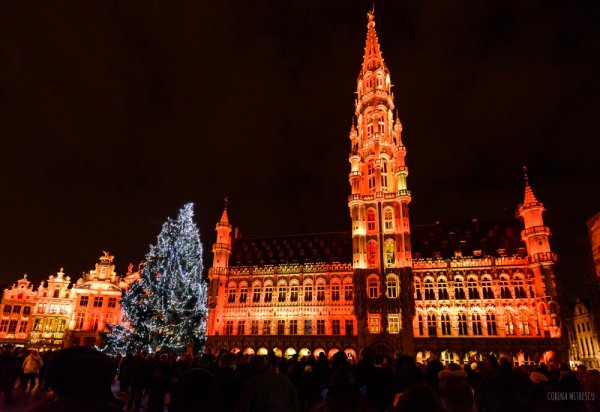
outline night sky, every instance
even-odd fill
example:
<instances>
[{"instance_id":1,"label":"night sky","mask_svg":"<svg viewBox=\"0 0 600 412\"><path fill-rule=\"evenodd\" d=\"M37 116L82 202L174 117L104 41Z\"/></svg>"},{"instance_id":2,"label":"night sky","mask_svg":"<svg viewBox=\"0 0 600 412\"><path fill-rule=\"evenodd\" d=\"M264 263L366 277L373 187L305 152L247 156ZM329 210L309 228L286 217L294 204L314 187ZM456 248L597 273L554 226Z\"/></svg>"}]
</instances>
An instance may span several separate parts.
<instances>
[{"instance_id":1,"label":"night sky","mask_svg":"<svg viewBox=\"0 0 600 412\"><path fill-rule=\"evenodd\" d=\"M349 139L355 89L365 41L368 1L301 1L125 2L2 2L0 11L0 284L12 282L26 272L37 282L63 267L74 280L93 267L103 249L111 252L120 271L142 259L167 216L175 216L184 202L193 201L205 249L210 250L225 195L230 198L230 219L247 236L351 230L347 204ZM413 191L412 223L500 219L512 216L523 195L522 166L527 163L535 193L547 210L545 217L554 234L552 241L561 262L559 269L569 296L583 289L575 285L584 270L586 219L600 210L598 122L600 118L600 3L596 1L534 1L436 2L403 0L376 2L377 32L394 86L395 100L404 128L403 139L408 151L409 187Z\"/></svg>"}]
</instances>

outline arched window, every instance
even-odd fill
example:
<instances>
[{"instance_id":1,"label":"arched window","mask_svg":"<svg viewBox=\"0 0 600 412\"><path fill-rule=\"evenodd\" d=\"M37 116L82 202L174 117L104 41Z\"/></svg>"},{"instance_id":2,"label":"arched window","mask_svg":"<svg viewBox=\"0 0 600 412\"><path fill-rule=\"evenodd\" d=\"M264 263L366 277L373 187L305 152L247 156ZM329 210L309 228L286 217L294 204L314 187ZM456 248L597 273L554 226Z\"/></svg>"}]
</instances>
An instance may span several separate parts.
<instances>
[{"instance_id":1,"label":"arched window","mask_svg":"<svg viewBox=\"0 0 600 412\"><path fill-rule=\"evenodd\" d=\"M61 292L57 289L55 289L53 293L53 298L58 298L59 296L59 292Z\"/></svg>"},{"instance_id":2,"label":"arched window","mask_svg":"<svg viewBox=\"0 0 600 412\"><path fill-rule=\"evenodd\" d=\"M514 321L513 316L510 312L506 312L505 315L505 331L506 335L513 335L515 334L514 327Z\"/></svg>"},{"instance_id":3,"label":"arched window","mask_svg":"<svg viewBox=\"0 0 600 412\"><path fill-rule=\"evenodd\" d=\"M431 336L437 336L437 322L435 313L431 312L427 314L427 321L428 335Z\"/></svg>"},{"instance_id":4,"label":"arched window","mask_svg":"<svg viewBox=\"0 0 600 412\"><path fill-rule=\"evenodd\" d=\"M433 281L430 279L426 279L424 283L425 300L435 300L435 295Z\"/></svg>"},{"instance_id":5,"label":"arched window","mask_svg":"<svg viewBox=\"0 0 600 412\"><path fill-rule=\"evenodd\" d=\"M466 313L462 312L458 314L458 319L457 317L458 323L458 332L459 336L467 336L468 334L467 318Z\"/></svg>"},{"instance_id":6,"label":"arched window","mask_svg":"<svg viewBox=\"0 0 600 412\"><path fill-rule=\"evenodd\" d=\"M395 263L396 245L395 241L391 240L387 240L385 244L385 250L386 262L387 266L393 266Z\"/></svg>"},{"instance_id":7,"label":"arched window","mask_svg":"<svg viewBox=\"0 0 600 412\"><path fill-rule=\"evenodd\" d=\"M377 275L370 275L367 281L368 285L367 285L369 297L370 298L374 299L379 297L379 282L377 278Z\"/></svg>"},{"instance_id":8,"label":"arched window","mask_svg":"<svg viewBox=\"0 0 600 412\"><path fill-rule=\"evenodd\" d=\"M390 207L384 209L384 231L387 232L393 232L394 230L394 218L393 209Z\"/></svg>"},{"instance_id":9,"label":"arched window","mask_svg":"<svg viewBox=\"0 0 600 412\"><path fill-rule=\"evenodd\" d=\"M440 278L437 283L438 289L438 299L443 300L448 300L449 298L447 288L446 280L444 278Z\"/></svg>"},{"instance_id":10,"label":"arched window","mask_svg":"<svg viewBox=\"0 0 600 412\"><path fill-rule=\"evenodd\" d=\"M482 278L482 286L483 298L486 299L494 299L494 297L491 280L490 278L486 276L486 277Z\"/></svg>"},{"instance_id":11,"label":"arched window","mask_svg":"<svg viewBox=\"0 0 600 412\"><path fill-rule=\"evenodd\" d=\"M353 285L351 279L348 278L344 280L344 300L347 301L352 301L353 299Z\"/></svg>"},{"instance_id":12,"label":"arched window","mask_svg":"<svg viewBox=\"0 0 600 412\"><path fill-rule=\"evenodd\" d=\"M376 217L375 210L373 209L368 209L367 212L367 232L370 233L374 233L376 230Z\"/></svg>"},{"instance_id":13,"label":"arched window","mask_svg":"<svg viewBox=\"0 0 600 412\"><path fill-rule=\"evenodd\" d=\"M375 189L375 172L374 167L372 163L369 163L367 166L368 187L370 190ZM373 127L370 123L367 128L368 133L369 137L372 136L373 131Z\"/></svg>"},{"instance_id":14,"label":"arched window","mask_svg":"<svg viewBox=\"0 0 600 412\"><path fill-rule=\"evenodd\" d=\"M258 303L260 302L261 292L261 286L259 282L257 282L253 284L253 293L252 302L254 303Z\"/></svg>"},{"instance_id":15,"label":"arched window","mask_svg":"<svg viewBox=\"0 0 600 412\"><path fill-rule=\"evenodd\" d=\"M443 312L441 316L441 331L442 335L448 336L451 335L451 326L450 317L448 313L447 312Z\"/></svg>"},{"instance_id":16,"label":"arched window","mask_svg":"<svg viewBox=\"0 0 600 412\"><path fill-rule=\"evenodd\" d=\"M311 302L313 298L313 287L312 283L308 282L305 282L304 285L304 301L307 302Z\"/></svg>"},{"instance_id":17,"label":"arched window","mask_svg":"<svg viewBox=\"0 0 600 412\"><path fill-rule=\"evenodd\" d=\"M482 335L482 323L481 316L479 313L475 312L476 313L472 313L472 325L473 335L478 336Z\"/></svg>"},{"instance_id":18,"label":"arched window","mask_svg":"<svg viewBox=\"0 0 600 412\"><path fill-rule=\"evenodd\" d=\"M367 263L369 268L372 268L377 266L377 257L378 253L377 246L377 242L373 240L372 240L368 242L367 247Z\"/></svg>"},{"instance_id":19,"label":"arched window","mask_svg":"<svg viewBox=\"0 0 600 412\"><path fill-rule=\"evenodd\" d=\"M334 281L331 285L331 300L334 301L339 301L340 299L340 285L339 281Z\"/></svg>"},{"instance_id":20,"label":"arched window","mask_svg":"<svg viewBox=\"0 0 600 412\"><path fill-rule=\"evenodd\" d=\"M509 286L508 279L506 275L502 275L499 282L501 298L504 299L510 299L512 298Z\"/></svg>"},{"instance_id":21,"label":"arched window","mask_svg":"<svg viewBox=\"0 0 600 412\"><path fill-rule=\"evenodd\" d=\"M278 284L278 302L284 302L286 301L287 285L285 282L282 282Z\"/></svg>"},{"instance_id":22,"label":"arched window","mask_svg":"<svg viewBox=\"0 0 600 412\"><path fill-rule=\"evenodd\" d=\"M247 300L248 288L246 283L242 283L244 284L240 284L240 295L239 302L241 303L245 303Z\"/></svg>"},{"instance_id":23,"label":"arched window","mask_svg":"<svg viewBox=\"0 0 600 412\"><path fill-rule=\"evenodd\" d=\"M228 296L228 303L234 303L236 299L236 293L237 285L232 283L232 284L229 285Z\"/></svg>"},{"instance_id":24,"label":"arched window","mask_svg":"<svg viewBox=\"0 0 600 412\"><path fill-rule=\"evenodd\" d=\"M466 299L464 287L464 282L462 278L458 277L454 279L454 298L457 299Z\"/></svg>"},{"instance_id":25,"label":"arched window","mask_svg":"<svg viewBox=\"0 0 600 412\"><path fill-rule=\"evenodd\" d=\"M486 317L487 329L487 334L490 336L495 336L497 335L497 331L496 318L494 313L490 312L488 312Z\"/></svg>"},{"instance_id":26,"label":"arched window","mask_svg":"<svg viewBox=\"0 0 600 412\"><path fill-rule=\"evenodd\" d=\"M324 281L319 281L317 284L317 301L319 301L321 302L325 300L325 285Z\"/></svg>"},{"instance_id":27,"label":"arched window","mask_svg":"<svg viewBox=\"0 0 600 412\"><path fill-rule=\"evenodd\" d=\"M424 334L424 328L423 315L419 313L417 319L419 320L417 321L418 325L418 332L420 336L423 336Z\"/></svg>"},{"instance_id":28,"label":"arched window","mask_svg":"<svg viewBox=\"0 0 600 412\"><path fill-rule=\"evenodd\" d=\"M397 298L398 296L398 279L395 275L391 274L386 277L386 294L388 298Z\"/></svg>"},{"instance_id":29,"label":"arched window","mask_svg":"<svg viewBox=\"0 0 600 412\"><path fill-rule=\"evenodd\" d=\"M479 299L479 293L477 287L477 282L475 278L469 278L467 284L469 296L469 299Z\"/></svg>"},{"instance_id":30,"label":"arched window","mask_svg":"<svg viewBox=\"0 0 600 412\"><path fill-rule=\"evenodd\" d=\"M523 280L520 276L516 276L513 282L514 288L514 294L515 298L527 298L524 286Z\"/></svg>"},{"instance_id":31,"label":"arched window","mask_svg":"<svg viewBox=\"0 0 600 412\"><path fill-rule=\"evenodd\" d=\"M421 283L419 279L417 278L416 277L414 282L415 292L415 299L417 300L421 300L422 298Z\"/></svg>"},{"instance_id":32,"label":"arched window","mask_svg":"<svg viewBox=\"0 0 600 412\"><path fill-rule=\"evenodd\" d=\"M298 302L299 288L298 284L292 284L290 290L290 301L293 302Z\"/></svg>"},{"instance_id":33,"label":"arched window","mask_svg":"<svg viewBox=\"0 0 600 412\"><path fill-rule=\"evenodd\" d=\"M383 190L387 189L388 185L388 166L386 161L382 161L381 174L381 185ZM380 133L382 139L383 137L384 129L384 125L383 121L378 123L379 128L378 132Z\"/></svg>"},{"instance_id":34,"label":"arched window","mask_svg":"<svg viewBox=\"0 0 600 412\"><path fill-rule=\"evenodd\" d=\"M530 331L529 320L528 314L525 311L521 311L520 316L520 320L519 324L520 334L523 335L530 335Z\"/></svg>"},{"instance_id":35,"label":"arched window","mask_svg":"<svg viewBox=\"0 0 600 412\"><path fill-rule=\"evenodd\" d=\"M265 283L265 293L264 302L266 302L267 303L272 301L273 291L273 287L272 282L271 284L270 281Z\"/></svg>"}]
</instances>

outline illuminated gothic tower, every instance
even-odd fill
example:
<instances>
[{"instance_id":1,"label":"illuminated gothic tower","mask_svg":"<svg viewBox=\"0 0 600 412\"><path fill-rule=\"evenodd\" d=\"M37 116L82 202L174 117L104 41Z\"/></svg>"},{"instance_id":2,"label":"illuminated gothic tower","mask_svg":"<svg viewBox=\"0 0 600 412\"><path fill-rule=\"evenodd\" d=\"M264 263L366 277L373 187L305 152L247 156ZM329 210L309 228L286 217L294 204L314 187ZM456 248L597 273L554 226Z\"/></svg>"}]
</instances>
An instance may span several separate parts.
<instances>
[{"instance_id":1,"label":"illuminated gothic tower","mask_svg":"<svg viewBox=\"0 0 600 412\"><path fill-rule=\"evenodd\" d=\"M227 210L227 200L225 200L225 206L220 220L216 225L217 239L212 249L213 257L213 264L208 273L209 277L210 298L209 305L210 310L208 322L208 333L213 334L215 330L219 325L215 324L218 322L216 318L217 314L222 313L226 298L225 294L227 280L228 270L232 244L231 233L232 228L229 222Z\"/></svg>"},{"instance_id":2,"label":"illuminated gothic tower","mask_svg":"<svg viewBox=\"0 0 600 412\"><path fill-rule=\"evenodd\" d=\"M350 132L351 149L349 160L351 166L349 178L351 193L348 204L352 221L353 263L357 291L356 312L359 319L359 331L366 331L364 343L377 345L379 339L383 345L402 335L402 346L405 351L410 351L412 339L411 320L413 313L413 304L409 217L408 208L411 196L407 186L408 169L405 163L406 149L401 140L402 126L398 116L394 116L394 104L389 71L383 59L375 29L375 18L372 10L368 15L368 29L364 57L361 70L357 80L357 98L355 102L355 117Z\"/></svg>"},{"instance_id":3,"label":"illuminated gothic tower","mask_svg":"<svg viewBox=\"0 0 600 412\"><path fill-rule=\"evenodd\" d=\"M550 337L560 337L560 330L558 316L558 307L555 275L553 267L556 260L556 254L551 251L549 240L551 234L550 228L544 225L543 217L544 205L538 201L528 181L527 171L525 167L525 190L523 203L519 205L518 212L523 221L524 229L521 234L522 240L525 242L530 263L530 268L534 275L536 294L544 300L550 311L551 322L550 329ZM545 308L541 307L540 311L542 316L546 315Z\"/></svg>"}]
</instances>

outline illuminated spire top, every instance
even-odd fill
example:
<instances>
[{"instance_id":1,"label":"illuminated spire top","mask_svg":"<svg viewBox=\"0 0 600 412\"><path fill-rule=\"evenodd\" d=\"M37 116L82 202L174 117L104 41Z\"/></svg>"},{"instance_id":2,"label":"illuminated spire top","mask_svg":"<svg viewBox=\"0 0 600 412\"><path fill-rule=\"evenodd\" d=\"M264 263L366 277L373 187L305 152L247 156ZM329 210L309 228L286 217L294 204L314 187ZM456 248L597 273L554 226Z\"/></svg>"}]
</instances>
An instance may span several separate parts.
<instances>
[{"instance_id":1,"label":"illuminated spire top","mask_svg":"<svg viewBox=\"0 0 600 412\"><path fill-rule=\"evenodd\" d=\"M524 201L524 205L532 203L538 203L538 202L534 194L532 189L529 184L528 175L526 166L523 167L524 175L525 186Z\"/></svg>"},{"instance_id":2,"label":"illuminated spire top","mask_svg":"<svg viewBox=\"0 0 600 412\"><path fill-rule=\"evenodd\" d=\"M228 217L227 209L228 207L228 199L226 196L224 199L224 209L219 223L222 224L228 225L229 224Z\"/></svg>"},{"instance_id":3,"label":"illuminated spire top","mask_svg":"<svg viewBox=\"0 0 600 412\"><path fill-rule=\"evenodd\" d=\"M376 31L375 30L375 23L374 4L372 10L368 12L368 23L367 25L368 29L365 50L361 72L362 76L366 71L381 68L385 68L385 64L382 55Z\"/></svg>"}]
</instances>

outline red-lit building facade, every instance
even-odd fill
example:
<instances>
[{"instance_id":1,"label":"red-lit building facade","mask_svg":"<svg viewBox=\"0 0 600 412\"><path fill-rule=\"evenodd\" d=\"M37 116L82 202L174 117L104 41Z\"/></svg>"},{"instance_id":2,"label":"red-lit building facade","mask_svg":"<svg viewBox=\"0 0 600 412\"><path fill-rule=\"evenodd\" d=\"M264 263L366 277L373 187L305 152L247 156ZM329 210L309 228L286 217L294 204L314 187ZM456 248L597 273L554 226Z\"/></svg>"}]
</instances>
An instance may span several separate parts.
<instances>
[{"instance_id":1,"label":"red-lit building facade","mask_svg":"<svg viewBox=\"0 0 600 412\"><path fill-rule=\"evenodd\" d=\"M261 353L271 350L283 354L345 351L353 356L364 346L371 346L378 352L403 351L424 359L434 355L445 361L458 360L477 354L491 352L510 357L520 363L548 360L557 352L567 352L562 337L554 267L556 258L549 245L550 230L543 222L543 208L527 181L523 202L518 208L519 221L483 223L474 221L458 225L411 225L409 215L411 196L407 179L409 170L405 162L407 151L402 139L402 125L395 111L390 73L384 61L376 33L374 14L369 12L364 58L357 82L355 108L350 135L349 175L350 191L348 201L351 232L245 239L233 234L226 207L216 227L217 239L213 247L213 263L209 271L209 297L208 346L214 349L223 347Z\"/></svg>"}]
</instances>

